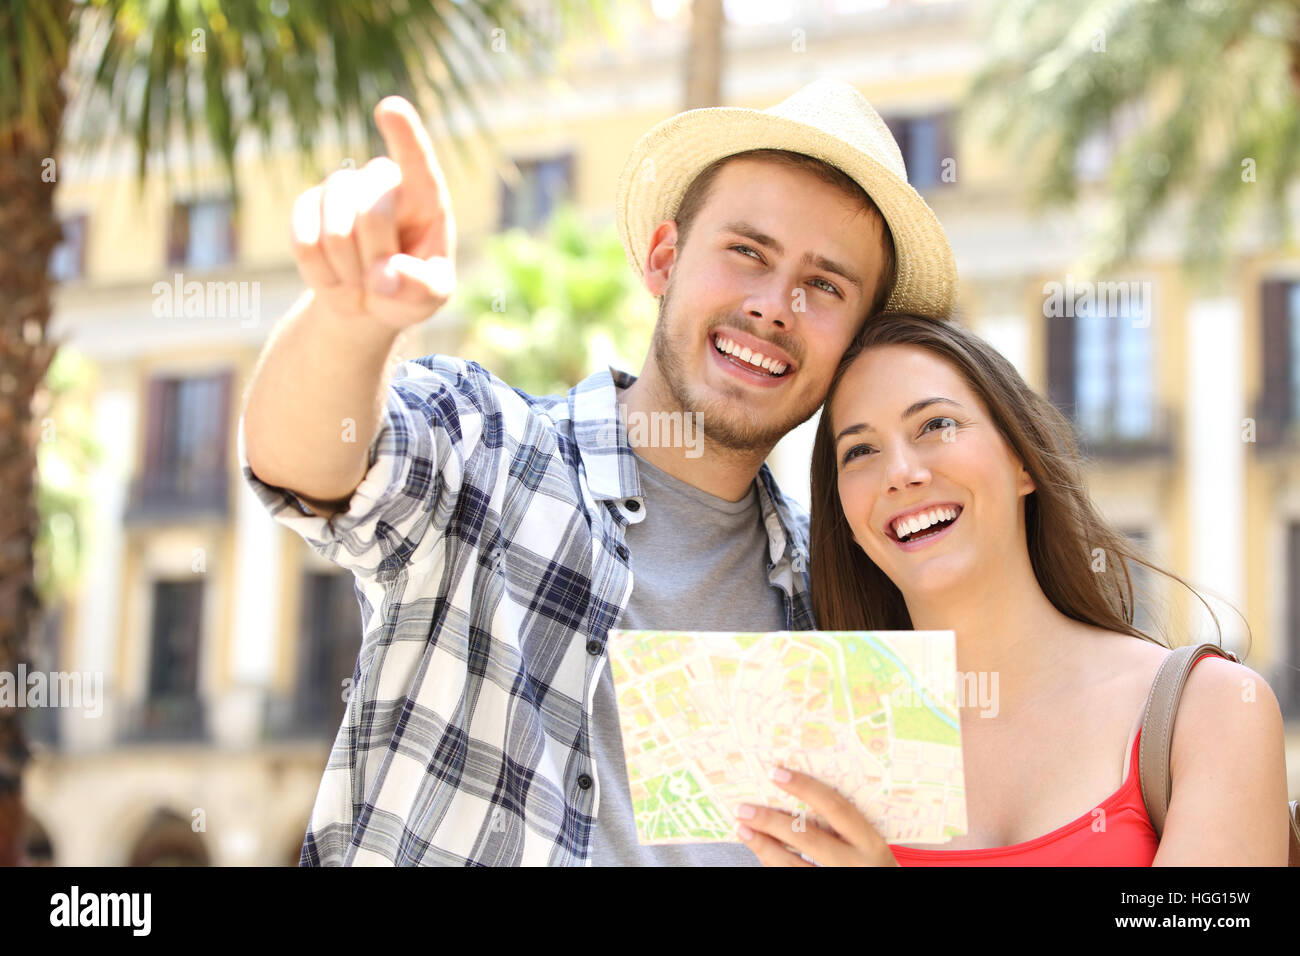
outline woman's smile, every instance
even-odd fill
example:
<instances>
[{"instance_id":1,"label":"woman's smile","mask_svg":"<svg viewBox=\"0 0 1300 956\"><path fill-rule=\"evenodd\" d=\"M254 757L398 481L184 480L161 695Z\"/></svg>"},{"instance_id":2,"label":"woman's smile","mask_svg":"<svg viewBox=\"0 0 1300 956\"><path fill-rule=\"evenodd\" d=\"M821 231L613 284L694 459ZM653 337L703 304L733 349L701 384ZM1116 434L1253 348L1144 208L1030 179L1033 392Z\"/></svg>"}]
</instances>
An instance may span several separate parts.
<instances>
[{"instance_id":1,"label":"woman's smile","mask_svg":"<svg viewBox=\"0 0 1300 956\"><path fill-rule=\"evenodd\" d=\"M917 551L947 536L960 518L963 509L959 504L928 509L917 516L899 521L892 521L886 525L886 534L902 551ZM918 528L918 523L924 525Z\"/></svg>"}]
</instances>

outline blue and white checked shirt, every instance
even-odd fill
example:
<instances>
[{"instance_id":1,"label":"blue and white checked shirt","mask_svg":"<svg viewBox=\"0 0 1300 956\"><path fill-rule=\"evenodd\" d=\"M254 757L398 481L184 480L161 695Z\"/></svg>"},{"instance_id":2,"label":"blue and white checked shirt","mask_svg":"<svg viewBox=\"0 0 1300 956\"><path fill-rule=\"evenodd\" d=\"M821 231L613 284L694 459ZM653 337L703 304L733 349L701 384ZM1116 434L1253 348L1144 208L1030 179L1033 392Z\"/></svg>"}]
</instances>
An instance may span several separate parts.
<instances>
[{"instance_id":1,"label":"blue and white checked shirt","mask_svg":"<svg viewBox=\"0 0 1300 956\"><path fill-rule=\"evenodd\" d=\"M585 865L599 800L599 783L591 755L589 720L609 629L617 626L634 586L623 529L646 518L646 507L615 389L636 379L613 368L592 375L564 395L534 397L512 388L474 362L438 355L401 363L391 380L382 423L369 450L369 468L345 511L328 519L312 515L291 492L258 481L247 464L241 417L237 440L242 474L277 521L299 534L321 555L354 573L364 629L352 688L308 825L299 865ZM765 464L758 475L761 510L769 541L769 582L783 593L788 630L814 627L806 575L808 515L782 495Z\"/></svg>"}]
</instances>

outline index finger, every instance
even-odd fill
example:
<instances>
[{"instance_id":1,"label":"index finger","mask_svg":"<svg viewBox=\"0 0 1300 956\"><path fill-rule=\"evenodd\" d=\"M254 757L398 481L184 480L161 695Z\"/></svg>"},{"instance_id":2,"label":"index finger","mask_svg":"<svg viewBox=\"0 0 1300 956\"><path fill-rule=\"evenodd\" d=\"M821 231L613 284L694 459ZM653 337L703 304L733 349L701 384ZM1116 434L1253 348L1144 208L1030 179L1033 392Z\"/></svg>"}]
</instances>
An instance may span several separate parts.
<instances>
[{"instance_id":1,"label":"index finger","mask_svg":"<svg viewBox=\"0 0 1300 956\"><path fill-rule=\"evenodd\" d=\"M437 162L430 138L415 108L403 96L387 96L376 105L374 113L375 122L384 140L387 152L401 170L401 205L411 209L427 210L431 208L446 209L448 196L442 172Z\"/></svg>"},{"instance_id":2,"label":"index finger","mask_svg":"<svg viewBox=\"0 0 1300 956\"><path fill-rule=\"evenodd\" d=\"M816 812L825 819L841 838L860 849L889 853L888 844L878 830L858 810L851 801L829 786L809 775L782 767L790 775L790 779L785 782L772 778L782 789L803 800Z\"/></svg>"}]
</instances>

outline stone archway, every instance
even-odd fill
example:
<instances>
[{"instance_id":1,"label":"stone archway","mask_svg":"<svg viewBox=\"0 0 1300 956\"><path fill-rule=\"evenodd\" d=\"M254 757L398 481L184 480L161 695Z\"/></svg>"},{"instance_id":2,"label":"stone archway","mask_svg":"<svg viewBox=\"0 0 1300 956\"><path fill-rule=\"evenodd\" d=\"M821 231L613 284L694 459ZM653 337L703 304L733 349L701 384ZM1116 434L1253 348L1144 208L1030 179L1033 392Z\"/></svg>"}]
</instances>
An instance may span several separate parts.
<instances>
[{"instance_id":1,"label":"stone archway","mask_svg":"<svg viewBox=\"0 0 1300 956\"><path fill-rule=\"evenodd\" d=\"M54 852L52 842L44 825L28 811L25 820L21 844L23 855L22 864L28 866L54 866Z\"/></svg>"},{"instance_id":2,"label":"stone archway","mask_svg":"<svg viewBox=\"0 0 1300 956\"><path fill-rule=\"evenodd\" d=\"M128 853L127 866L211 866L209 854L200 834L194 832L186 819L174 811L166 808L157 808Z\"/></svg>"}]
</instances>

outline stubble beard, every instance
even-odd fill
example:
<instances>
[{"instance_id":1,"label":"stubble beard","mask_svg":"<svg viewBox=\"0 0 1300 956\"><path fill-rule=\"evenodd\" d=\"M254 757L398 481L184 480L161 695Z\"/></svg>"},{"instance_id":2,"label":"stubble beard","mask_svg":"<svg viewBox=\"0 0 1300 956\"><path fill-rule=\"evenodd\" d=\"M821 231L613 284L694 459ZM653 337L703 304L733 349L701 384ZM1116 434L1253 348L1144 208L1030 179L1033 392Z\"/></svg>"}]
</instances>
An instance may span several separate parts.
<instances>
[{"instance_id":1,"label":"stubble beard","mask_svg":"<svg viewBox=\"0 0 1300 956\"><path fill-rule=\"evenodd\" d=\"M660 300L657 319L652 338L652 353L665 383L680 411L699 414L701 427L707 440L719 447L742 453L767 452L787 433L811 418L821 403L814 404L806 410L798 409L776 424L765 423L753 410L740 386L736 386L731 399L709 399L701 397L690 385L683 360L697 345L686 329L677 335L668 328L675 324L671 311L672 281ZM736 315L714 316L708 326L709 330L718 325L727 324L758 337L748 322L738 321Z\"/></svg>"}]
</instances>

